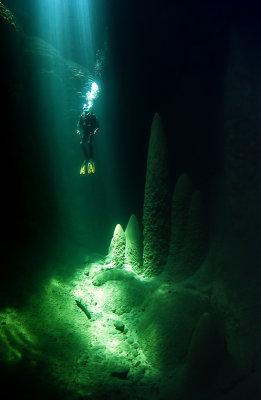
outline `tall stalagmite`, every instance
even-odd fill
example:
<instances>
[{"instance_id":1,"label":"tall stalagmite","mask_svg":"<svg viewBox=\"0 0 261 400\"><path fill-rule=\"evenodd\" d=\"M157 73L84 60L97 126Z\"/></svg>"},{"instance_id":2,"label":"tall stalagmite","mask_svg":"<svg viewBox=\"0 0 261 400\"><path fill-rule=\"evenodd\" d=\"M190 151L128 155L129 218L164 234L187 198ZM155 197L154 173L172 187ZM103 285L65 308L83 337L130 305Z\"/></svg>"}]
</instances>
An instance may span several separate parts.
<instances>
[{"instance_id":1,"label":"tall stalagmite","mask_svg":"<svg viewBox=\"0 0 261 400\"><path fill-rule=\"evenodd\" d=\"M163 126L159 115L156 113L153 119L148 152L144 203L143 218L143 237L144 241L143 258L143 264L144 272L149 276L160 273L165 265L167 259L169 242L170 199L167 146Z\"/></svg>"}]
</instances>

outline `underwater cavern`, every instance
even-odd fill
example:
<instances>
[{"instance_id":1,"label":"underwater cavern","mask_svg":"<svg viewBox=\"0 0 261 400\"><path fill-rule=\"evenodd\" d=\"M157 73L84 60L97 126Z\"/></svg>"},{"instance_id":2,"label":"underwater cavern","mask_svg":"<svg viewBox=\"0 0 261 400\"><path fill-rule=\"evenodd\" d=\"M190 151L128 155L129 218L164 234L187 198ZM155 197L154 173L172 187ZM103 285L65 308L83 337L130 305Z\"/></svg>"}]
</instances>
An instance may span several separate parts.
<instances>
[{"instance_id":1,"label":"underwater cavern","mask_svg":"<svg viewBox=\"0 0 261 400\"><path fill-rule=\"evenodd\" d=\"M198 1L64 0L1 0L0 5L1 53L2 191L2 254L0 288L0 399L106 400L261 400L261 103L261 28L259 18L261 7L251 1L245 4L231 0Z\"/></svg>"}]
</instances>

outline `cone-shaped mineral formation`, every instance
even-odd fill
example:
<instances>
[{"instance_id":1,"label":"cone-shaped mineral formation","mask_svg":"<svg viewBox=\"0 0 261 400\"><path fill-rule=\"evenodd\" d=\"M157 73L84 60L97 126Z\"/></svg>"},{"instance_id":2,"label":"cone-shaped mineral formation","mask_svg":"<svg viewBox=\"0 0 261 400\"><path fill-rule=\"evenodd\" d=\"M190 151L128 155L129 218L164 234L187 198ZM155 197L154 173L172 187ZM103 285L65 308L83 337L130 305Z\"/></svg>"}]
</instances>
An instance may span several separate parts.
<instances>
[{"instance_id":1,"label":"cone-shaped mineral formation","mask_svg":"<svg viewBox=\"0 0 261 400\"><path fill-rule=\"evenodd\" d=\"M117 224L114 231L113 238L112 238L109 250L113 267L120 267L124 264L125 260L125 247L126 243L125 234L120 224Z\"/></svg>"},{"instance_id":2,"label":"cone-shaped mineral formation","mask_svg":"<svg viewBox=\"0 0 261 400\"><path fill-rule=\"evenodd\" d=\"M142 259L142 250L140 232L139 225L136 217L133 213L130 218L125 232L126 240L125 259L125 263L131 265L136 272L140 272L141 271Z\"/></svg>"},{"instance_id":3,"label":"cone-shaped mineral formation","mask_svg":"<svg viewBox=\"0 0 261 400\"><path fill-rule=\"evenodd\" d=\"M182 250L180 267L184 276L188 276L193 274L201 265L203 261L206 256L208 249L208 237L207 233L206 224L205 212L201 193L197 189L193 194L190 205L188 217L188 221L187 230L184 242L184 246Z\"/></svg>"},{"instance_id":4,"label":"cone-shaped mineral formation","mask_svg":"<svg viewBox=\"0 0 261 400\"><path fill-rule=\"evenodd\" d=\"M185 369L186 379L186 387L190 387L191 394L195 395L199 391L206 390L217 373L222 364L222 363L227 355L227 350L224 336L217 321L214 316L209 313L203 313L199 319L192 336L187 356L187 364Z\"/></svg>"},{"instance_id":5,"label":"cone-shaped mineral formation","mask_svg":"<svg viewBox=\"0 0 261 400\"><path fill-rule=\"evenodd\" d=\"M193 191L193 186L188 175L184 173L179 178L176 183L173 195L172 203L171 216L171 231L169 251L168 259L167 263L168 267L174 268L172 267L179 262L181 251L186 233L186 230L190 203Z\"/></svg>"},{"instance_id":6,"label":"cone-shaped mineral formation","mask_svg":"<svg viewBox=\"0 0 261 400\"><path fill-rule=\"evenodd\" d=\"M208 238L204 206L201 193L197 190L192 193L192 187L187 178L183 176L176 186L173 198L172 211L171 241L167 264L167 268L170 274L177 280L182 280L194 274L201 265L208 252Z\"/></svg>"},{"instance_id":7,"label":"cone-shaped mineral formation","mask_svg":"<svg viewBox=\"0 0 261 400\"><path fill-rule=\"evenodd\" d=\"M193 187L189 178L186 174L182 174L177 181L174 191L172 203L171 218L171 231L169 251L167 263L167 271L176 279L183 279L193 274L201 265L208 251L208 238L204 206L200 191L193 191Z\"/></svg>"},{"instance_id":8,"label":"cone-shaped mineral formation","mask_svg":"<svg viewBox=\"0 0 261 400\"><path fill-rule=\"evenodd\" d=\"M169 240L170 203L170 197L167 152L167 146L164 131L161 120L157 112L153 118L148 153L144 203L143 218L143 237L144 241L143 260L143 265L146 275L151 276L155 274L160 274L167 259Z\"/></svg>"}]
</instances>

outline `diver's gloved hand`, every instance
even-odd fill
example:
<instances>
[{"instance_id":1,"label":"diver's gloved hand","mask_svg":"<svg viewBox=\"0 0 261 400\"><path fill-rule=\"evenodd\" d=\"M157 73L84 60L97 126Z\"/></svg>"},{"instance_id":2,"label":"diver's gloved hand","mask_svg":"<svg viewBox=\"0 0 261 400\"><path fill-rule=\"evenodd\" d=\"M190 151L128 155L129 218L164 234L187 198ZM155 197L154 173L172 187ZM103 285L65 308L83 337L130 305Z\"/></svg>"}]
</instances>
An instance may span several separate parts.
<instances>
[{"instance_id":1,"label":"diver's gloved hand","mask_svg":"<svg viewBox=\"0 0 261 400\"><path fill-rule=\"evenodd\" d=\"M85 159L82 165L80 170L80 174L86 174L87 162Z\"/></svg>"},{"instance_id":2,"label":"diver's gloved hand","mask_svg":"<svg viewBox=\"0 0 261 400\"><path fill-rule=\"evenodd\" d=\"M87 171L88 169L88 174L95 173L95 165L93 160L91 158L88 162L88 167Z\"/></svg>"}]
</instances>

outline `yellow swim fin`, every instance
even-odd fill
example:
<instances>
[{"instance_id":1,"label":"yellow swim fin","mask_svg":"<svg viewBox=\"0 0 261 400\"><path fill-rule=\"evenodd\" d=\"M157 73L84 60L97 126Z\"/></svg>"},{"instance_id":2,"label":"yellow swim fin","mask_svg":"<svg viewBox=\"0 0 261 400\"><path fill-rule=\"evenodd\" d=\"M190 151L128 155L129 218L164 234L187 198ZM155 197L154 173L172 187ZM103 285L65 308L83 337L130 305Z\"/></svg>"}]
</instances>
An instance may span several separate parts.
<instances>
[{"instance_id":1,"label":"yellow swim fin","mask_svg":"<svg viewBox=\"0 0 261 400\"><path fill-rule=\"evenodd\" d=\"M87 165L86 160L85 160L82 165L80 170L80 174L84 174L82 175L86 174L86 167Z\"/></svg>"},{"instance_id":2,"label":"yellow swim fin","mask_svg":"<svg viewBox=\"0 0 261 400\"><path fill-rule=\"evenodd\" d=\"M93 160L89 160L88 165L88 174L95 173L95 165Z\"/></svg>"}]
</instances>

